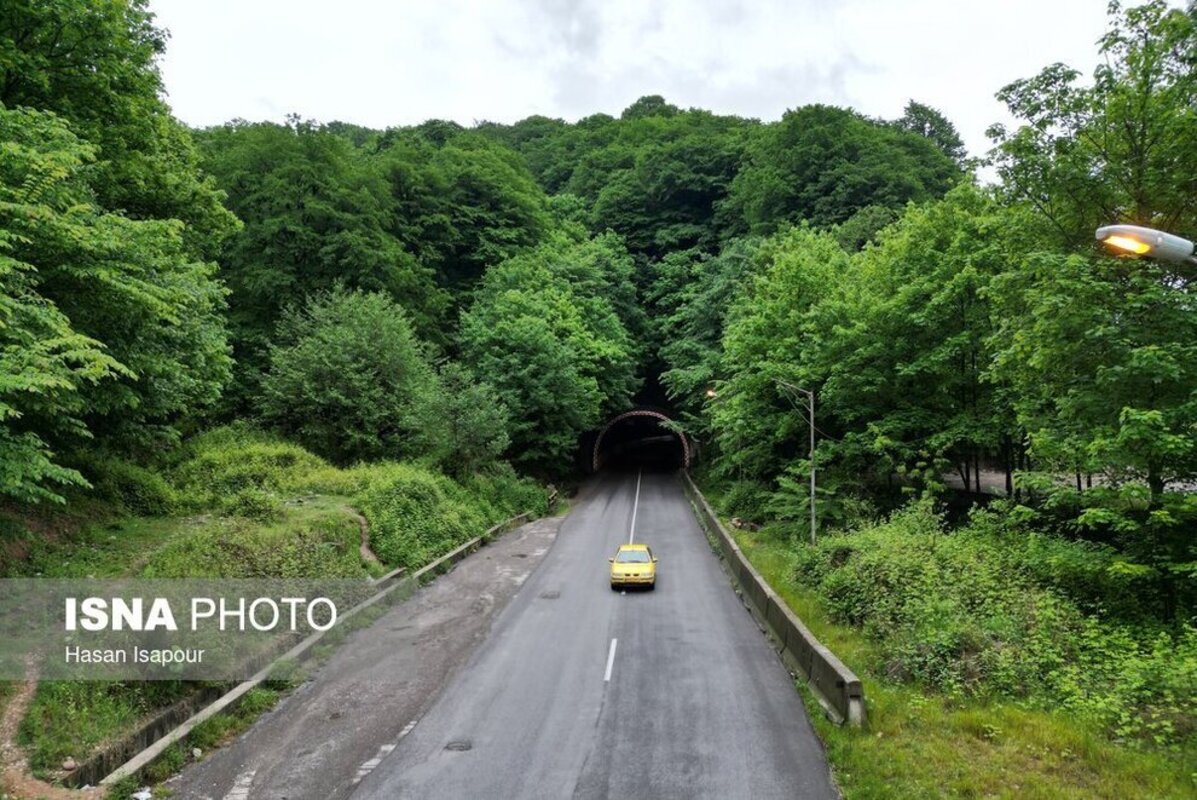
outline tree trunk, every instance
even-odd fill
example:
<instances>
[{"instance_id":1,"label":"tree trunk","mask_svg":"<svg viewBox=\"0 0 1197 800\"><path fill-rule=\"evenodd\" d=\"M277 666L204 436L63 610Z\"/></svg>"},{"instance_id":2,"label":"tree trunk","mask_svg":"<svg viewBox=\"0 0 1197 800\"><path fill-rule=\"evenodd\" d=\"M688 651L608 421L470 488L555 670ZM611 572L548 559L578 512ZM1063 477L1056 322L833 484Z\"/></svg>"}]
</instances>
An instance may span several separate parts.
<instances>
[{"instance_id":1,"label":"tree trunk","mask_svg":"<svg viewBox=\"0 0 1197 800\"><path fill-rule=\"evenodd\" d=\"M1014 496L1013 479L1013 473L1014 467L1013 462L1014 456L1012 443L1008 437L1003 442L1002 450L1003 454L1003 463L1005 475L1005 484L1006 496L1009 498Z\"/></svg>"},{"instance_id":2,"label":"tree trunk","mask_svg":"<svg viewBox=\"0 0 1197 800\"><path fill-rule=\"evenodd\" d=\"M1158 507L1161 503L1165 485L1164 481L1155 464L1148 463L1147 481L1149 486L1150 494L1149 507L1153 509Z\"/></svg>"}]
</instances>

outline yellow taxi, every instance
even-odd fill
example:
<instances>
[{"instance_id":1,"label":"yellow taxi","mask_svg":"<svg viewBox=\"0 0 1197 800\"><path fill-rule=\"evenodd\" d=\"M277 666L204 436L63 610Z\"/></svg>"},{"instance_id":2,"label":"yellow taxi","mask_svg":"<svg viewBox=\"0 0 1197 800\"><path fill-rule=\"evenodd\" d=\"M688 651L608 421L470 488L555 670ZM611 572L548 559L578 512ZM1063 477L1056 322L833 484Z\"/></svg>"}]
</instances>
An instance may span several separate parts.
<instances>
[{"instance_id":1,"label":"yellow taxi","mask_svg":"<svg viewBox=\"0 0 1197 800\"><path fill-rule=\"evenodd\" d=\"M652 553L651 549L646 544L624 544L619 547L614 557L608 559L610 563L610 580L612 589L630 586L645 586L651 589L655 588L657 558Z\"/></svg>"}]
</instances>

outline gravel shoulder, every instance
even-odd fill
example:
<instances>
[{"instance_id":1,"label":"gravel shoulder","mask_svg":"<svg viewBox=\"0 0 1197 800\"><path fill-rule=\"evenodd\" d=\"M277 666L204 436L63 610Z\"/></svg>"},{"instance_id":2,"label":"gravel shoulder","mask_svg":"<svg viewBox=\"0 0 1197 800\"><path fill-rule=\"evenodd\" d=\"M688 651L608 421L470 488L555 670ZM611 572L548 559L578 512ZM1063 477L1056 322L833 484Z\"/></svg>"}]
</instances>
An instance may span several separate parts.
<instances>
[{"instance_id":1,"label":"gravel shoulder","mask_svg":"<svg viewBox=\"0 0 1197 800\"><path fill-rule=\"evenodd\" d=\"M383 615L371 625L352 634L314 674L232 743L193 765L166 784L175 797L211 800L242 800L246 797L297 800L345 797L412 728L488 634L495 616L517 593L554 543L561 517L536 520L493 541Z\"/></svg>"}]
</instances>

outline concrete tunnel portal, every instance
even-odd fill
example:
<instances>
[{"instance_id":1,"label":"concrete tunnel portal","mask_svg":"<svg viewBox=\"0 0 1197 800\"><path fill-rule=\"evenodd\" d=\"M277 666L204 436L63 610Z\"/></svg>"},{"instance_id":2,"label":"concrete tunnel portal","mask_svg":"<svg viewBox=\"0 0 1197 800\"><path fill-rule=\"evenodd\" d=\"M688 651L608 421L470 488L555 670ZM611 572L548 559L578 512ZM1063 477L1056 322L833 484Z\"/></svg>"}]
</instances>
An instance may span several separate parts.
<instances>
[{"instance_id":1,"label":"concrete tunnel portal","mask_svg":"<svg viewBox=\"0 0 1197 800\"><path fill-rule=\"evenodd\" d=\"M685 434L668 426L673 420L664 412L654 408L637 408L615 416L593 435L589 448L588 468L595 473L603 469L616 469L637 467L664 470L688 468L694 456L692 445Z\"/></svg>"}]
</instances>

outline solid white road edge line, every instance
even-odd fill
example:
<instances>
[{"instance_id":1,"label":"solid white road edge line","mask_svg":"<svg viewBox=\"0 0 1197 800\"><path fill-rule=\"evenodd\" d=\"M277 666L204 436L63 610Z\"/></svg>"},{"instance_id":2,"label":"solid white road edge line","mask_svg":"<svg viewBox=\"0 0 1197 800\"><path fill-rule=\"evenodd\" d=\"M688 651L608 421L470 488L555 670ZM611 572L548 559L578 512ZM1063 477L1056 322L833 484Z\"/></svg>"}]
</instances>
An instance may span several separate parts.
<instances>
[{"instance_id":1,"label":"solid white road edge line","mask_svg":"<svg viewBox=\"0 0 1197 800\"><path fill-rule=\"evenodd\" d=\"M629 537L628 544L632 544L634 539L636 519L638 510L638 503L641 485L642 467L638 472L633 511L629 533Z\"/></svg>"},{"instance_id":2,"label":"solid white road edge line","mask_svg":"<svg viewBox=\"0 0 1197 800\"><path fill-rule=\"evenodd\" d=\"M609 682L611 677L617 644L617 639L613 638L610 644L606 667L604 678L604 682Z\"/></svg>"}]
</instances>

